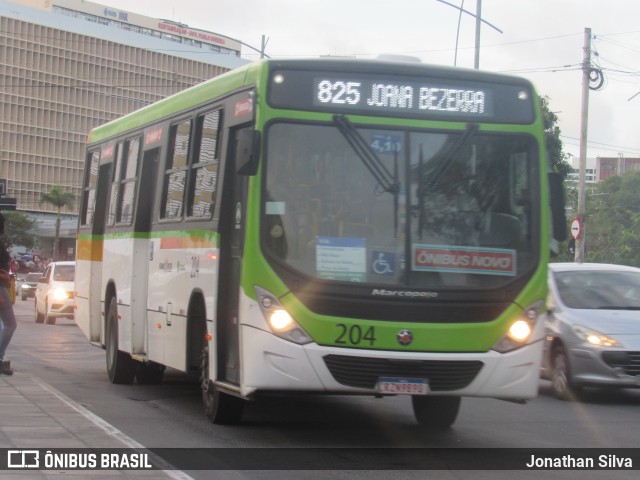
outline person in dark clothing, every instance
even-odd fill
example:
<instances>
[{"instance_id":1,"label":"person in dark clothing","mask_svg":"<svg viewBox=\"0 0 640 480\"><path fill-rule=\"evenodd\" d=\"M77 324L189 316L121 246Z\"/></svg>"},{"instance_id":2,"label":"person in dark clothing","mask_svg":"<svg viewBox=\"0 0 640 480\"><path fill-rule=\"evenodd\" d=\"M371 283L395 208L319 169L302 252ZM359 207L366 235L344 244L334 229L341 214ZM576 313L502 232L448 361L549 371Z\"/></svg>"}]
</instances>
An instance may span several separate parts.
<instances>
[{"instance_id":1,"label":"person in dark clothing","mask_svg":"<svg viewBox=\"0 0 640 480\"><path fill-rule=\"evenodd\" d=\"M0 331L0 374L12 375L13 371L8 360L4 360L4 355L17 326L17 322L13 311L12 302L9 294L10 282L10 278L9 274L10 270L11 257L8 252L3 242L0 239L0 319L2 323L2 328ZM5 227L5 218L0 212L0 236L4 235Z\"/></svg>"}]
</instances>

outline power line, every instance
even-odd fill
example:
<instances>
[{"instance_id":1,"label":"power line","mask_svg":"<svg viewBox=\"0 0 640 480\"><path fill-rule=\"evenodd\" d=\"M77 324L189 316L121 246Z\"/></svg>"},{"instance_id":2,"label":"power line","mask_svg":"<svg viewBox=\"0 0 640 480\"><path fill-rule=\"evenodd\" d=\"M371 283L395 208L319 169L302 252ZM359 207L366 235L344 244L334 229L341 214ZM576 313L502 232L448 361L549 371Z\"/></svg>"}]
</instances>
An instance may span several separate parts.
<instances>
[{"instance_id":1,"label":"power line","mask_svg":"<svg viewBox=\"0 0 640 480\"><path fill-rule=\"evenodd\" d=\"M595 141L589 140L588 143L592 148L597 148L603 150L615 152L619 152L626 149L629 153L634 152L635 155L640 154L640 148L629 147L625 146L615 145L602 142ZM560 135L561 138L566 139L578 142L579 140L578 138L565 135ZM602 148L604 147L613 147L611 148ZM576 145L571 143L569 144Z\"/></svg>"}]
</instances>

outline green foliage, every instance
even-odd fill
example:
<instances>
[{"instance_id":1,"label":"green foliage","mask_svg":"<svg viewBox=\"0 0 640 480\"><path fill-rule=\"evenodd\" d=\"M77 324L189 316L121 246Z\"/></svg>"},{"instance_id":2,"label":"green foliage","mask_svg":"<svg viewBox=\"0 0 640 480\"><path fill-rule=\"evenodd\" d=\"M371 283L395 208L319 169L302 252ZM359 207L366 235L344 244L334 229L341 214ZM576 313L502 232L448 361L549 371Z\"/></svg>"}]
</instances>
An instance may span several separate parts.
<instances>
[{"instance_id":1,"label":"green foliage","mask_svg":"<svg viewBox=\"0 0 640 480\"><path fill-rule=\"evenodd\" d=\"M41 195L41 203L48 203L57 208L57 216L55 226L55 235L53 249L53 258L54 260L58 259L59 239L61 209L65 207L72 207L75 201L75 195L70 192L63 192L61 185L54 185L50 191Z\"/></svg>"},{"instance_id":2,"label":"green foliage","mask_svg":"<svg viewBox=\"0 0 640 480\"><path fill-rule=\"evenodd\" d=\"M34 231L36 224L36 220L21 212L15 211L7 211L3 212L6 220L5 233L3 240L7 248L18 245L26 247L28 250L33 249L36 245L36 238Z\"/></svg>"},{"instance_id":3,"label":"green foliage","mask_svg":"<svg viewBox=\"0 0 640 480\"><path fill-rule=\"evenodd\" d=\"M634 172L619 176L609 177L598 185L593 193L587 193L587 204L586 208L587 218L585 223L587 254L586 261L621 264L640 267L640 173Z\"/></svg>"},{"instance_id":4,"label":"green foliage","mask_svg":"<svg viewBox=\"0 0 640 480\"><path fill-rule=\"evenodd\" d=\"M47 203L53 205L57 210L60 214L61 209L65 207L72 207L75 201L75 197L73 193L63 191L61 185L54 185L49 192L41 194L41 203Z\"/></svg>"},{"instance_id":5,"label":"green foliage","mask_svg":"<svg viewBox=\"0 0 640 480\"><path fill-rule=\"evenodd\" d=\"M549 109L549 98L544 95L541 99L542 112L545 132L544 133L546 146L549 157L550 166L552 171L559 174L564 181L571 170L571 166L567 161L568 155L563 152L563 144L560 138L561 130L557 125L558 119L557 115Z\"/></svg>"}]
</instances>

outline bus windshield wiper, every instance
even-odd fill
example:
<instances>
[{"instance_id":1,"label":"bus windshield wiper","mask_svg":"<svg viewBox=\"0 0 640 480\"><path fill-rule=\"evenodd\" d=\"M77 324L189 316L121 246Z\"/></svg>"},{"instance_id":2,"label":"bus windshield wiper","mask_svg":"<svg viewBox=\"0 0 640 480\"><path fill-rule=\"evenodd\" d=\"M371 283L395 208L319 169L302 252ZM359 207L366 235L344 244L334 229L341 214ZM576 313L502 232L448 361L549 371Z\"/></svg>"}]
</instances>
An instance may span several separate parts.
<instances>
[{"instance_id":1,"label":"bus windshield wiper","mask_svg":"<svg viewBox=\"0 0 640 480\"><path fill-rule=\"evenodd\" d=\"M432 172L430 172L428 181L424 182L423 187L423 194L430 187L437 183L443 175L447 172L456 156L467 146L470 140L474 137L478 130L478 125L474 124L468 124L466 129L462 135L454 142L442 156L442 159ZM420 183L422 184L422 178Z\"/></svg>"},{"instance_id":2,"label":"bus windshield wiper","mask_svg":"<svg viewBox=\"0 0 640 480\"><path fill-rule=\"evenodd\" d=\"M397 195L400 190L400 184L397 178L397 172L395 175L391 173L369 145L347 118L345 115L334 115L333 119L337 126L339 131L348 142L357 155L379 184L384 192L388 192Z\"/></svg>"}]
</instances>

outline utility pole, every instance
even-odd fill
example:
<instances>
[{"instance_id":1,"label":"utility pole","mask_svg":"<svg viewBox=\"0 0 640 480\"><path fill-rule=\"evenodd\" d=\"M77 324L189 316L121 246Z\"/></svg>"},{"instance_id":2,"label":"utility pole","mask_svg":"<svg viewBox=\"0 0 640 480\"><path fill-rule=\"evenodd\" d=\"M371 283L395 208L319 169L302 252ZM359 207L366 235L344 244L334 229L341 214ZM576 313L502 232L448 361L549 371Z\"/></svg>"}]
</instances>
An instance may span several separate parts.
<instances>
[{"instance_id":1,"label":"utility pole","mask_svg":"<svg viewBox=\"0 0 640 480\"><path fill-rule=\"evenodd\" d=\"M264 59L266 55L265 52L268 41L268 40L265 35L262 35L261 45L260 54L260 58L263 59Z\"/></svg>"},{"instance_id":2,"label":"utility pole","mask_svg":"<svg viewBox=\"0 0 640 480\"><path fill-rule=\"evenodd\" d=\"M587 145L589 88L591 68L591 28L585 28L584 36L583 59L582 70L583 74L582 81L581 131L580 140L579 177L578 202L578 217L582 225L580 234L576 240L575 249L575 262L579 263L583 263L585 250L585 215L586 195L585 191L586 175L586 167Z\"/></svg>"},{"instance_id":3,"label":"utility pole","mask_svg":"<svg viewBox=\"0 0 640 480\"><path fill-rule=\"evenodd\" d=\"M482 2L481 0L477 0L476 6L475 25L475 47L474 68L479 70L480 50L480 44L481 22L481 16Z\"/></svg>"}]
</instances>

